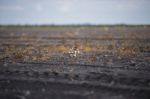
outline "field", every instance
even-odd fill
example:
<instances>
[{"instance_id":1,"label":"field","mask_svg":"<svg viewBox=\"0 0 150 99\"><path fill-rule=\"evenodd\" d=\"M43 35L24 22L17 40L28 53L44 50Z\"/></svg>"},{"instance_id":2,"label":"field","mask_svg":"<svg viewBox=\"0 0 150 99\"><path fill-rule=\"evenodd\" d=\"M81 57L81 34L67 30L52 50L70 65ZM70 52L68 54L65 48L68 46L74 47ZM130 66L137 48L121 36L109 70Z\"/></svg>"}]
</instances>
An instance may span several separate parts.
<instances>
[{"instance_id":1,"label":"field","mask_svg":"<svg viewBox=\"0 0 150 99\"><path fill-rule=\"evenodd\" d=\"M131 26L118 25L114 26L1 26L0 29L0 99L48 99L50 98L55 99L122 99L150 99L150 26Z\"/></svg>"}]
</instances>

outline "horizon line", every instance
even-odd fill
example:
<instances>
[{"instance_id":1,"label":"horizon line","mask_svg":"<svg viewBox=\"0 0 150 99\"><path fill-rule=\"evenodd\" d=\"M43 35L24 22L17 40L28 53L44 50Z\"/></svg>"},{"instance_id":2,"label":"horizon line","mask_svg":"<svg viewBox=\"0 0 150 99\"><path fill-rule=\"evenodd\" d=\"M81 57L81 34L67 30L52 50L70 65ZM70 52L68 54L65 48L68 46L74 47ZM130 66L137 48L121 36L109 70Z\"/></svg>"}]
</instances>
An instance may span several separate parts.
<instances>
[{"instance_id":1,"label":"horizon line","mask_svg":"<svg viewBox=\"0 0 150 99\"><path fill-rule=\"evenodd\" d=\"M74 23L70 24L0 24L0 26L150 26L150 22L149 24L141 24L143 23L139 24L132 24L122 23L118 23L114 24L116 23L112 24L97 24L87 23L83 23L79 24L81 23L77 24L72 24Z\"/></svg>"}]
</instances>

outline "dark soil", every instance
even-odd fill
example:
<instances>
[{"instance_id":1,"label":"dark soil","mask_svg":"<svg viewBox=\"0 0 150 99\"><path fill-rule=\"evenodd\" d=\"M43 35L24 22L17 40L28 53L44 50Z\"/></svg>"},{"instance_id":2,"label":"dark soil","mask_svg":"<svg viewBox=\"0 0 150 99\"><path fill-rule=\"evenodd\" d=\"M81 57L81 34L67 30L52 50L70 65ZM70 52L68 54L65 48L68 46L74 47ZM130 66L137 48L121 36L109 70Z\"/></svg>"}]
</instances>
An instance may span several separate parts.
<instances>
[{"instance_id":1,"label":"dark soil","mask_svg":"<svg viewBox=\"0 0 150 99\"><path fill-rule=\"evenodd\" d=\"M27 46L34 46L34 44L39 44L41 48L44 46L64 44L60 39L65 39L62 37L53 38L56 34L61 32L63 33L67 32L67 27L64 29L45 29L47 30L42 29L10 28L1 28L0 31L0 66L0 99L150 99L150 50L141 50L137 53L132 55L126 54L115 53L111 52L111 50L103 52L84 52L76 57L69 57L68 53L58 52L54 53L48 52L42 52L42 49L39 49L32 51L32 55L28 55L17 53L19 49L23 50ZM150 28L135 28L128 27L124 28L110 28L110 33L120 32L127 33L132 31L137 31L137 33L141 31L146 33L146 34L150 32ZM95 29L79 29L81 35L76 36L75 38L79 38L89 33L94 32L97 36L100 31L101 34L109 32L104 29L93 28ZM150 43L148 36L145 41L140 41L139 48L148 48ZM70 37L65 38L66 42L70 46L76 44L73 42L78 42L80 39L74 39ZM101 44L101 40L94 41L90 41L94 44ZM27 33L26 39L20 39L23 33ZM75 31L77 30L72 28L68 30L69 32ZM39 55L44 55L46 54L48 58L44 58L43 60L43 56L38 56ZM48 34L51 35L49 38L45 38ZM102 41L107 43L102 45L107 45L108 41ZM16 52L11 53L15 48ZM139 39L145 39L144 37ZM36 58L38 57L42 57L42 58ZM95 38L93 35L93 39ZM38 39L38 41L34 41ZM6 49L8 50L6 53Z\"/></svg>"}]
</instances>

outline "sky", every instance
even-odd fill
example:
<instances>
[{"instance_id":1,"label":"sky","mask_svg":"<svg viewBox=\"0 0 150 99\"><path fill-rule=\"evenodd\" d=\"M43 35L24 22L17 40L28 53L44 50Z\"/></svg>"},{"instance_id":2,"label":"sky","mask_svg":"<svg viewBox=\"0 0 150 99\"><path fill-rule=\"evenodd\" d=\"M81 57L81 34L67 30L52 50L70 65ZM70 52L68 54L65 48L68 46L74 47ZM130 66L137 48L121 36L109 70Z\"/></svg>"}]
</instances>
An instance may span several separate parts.
<instances>
[{"instance_id":1,"label":"sky","mask_svg":"<svg viewBox=\"0 0 150 99\"><path fill-rule=\"evenodd\" d=\"M0 24L8 25L9 24L88 24L139 24L150 24L150 0L0 0Z\"/></svg>"}]
</instances>

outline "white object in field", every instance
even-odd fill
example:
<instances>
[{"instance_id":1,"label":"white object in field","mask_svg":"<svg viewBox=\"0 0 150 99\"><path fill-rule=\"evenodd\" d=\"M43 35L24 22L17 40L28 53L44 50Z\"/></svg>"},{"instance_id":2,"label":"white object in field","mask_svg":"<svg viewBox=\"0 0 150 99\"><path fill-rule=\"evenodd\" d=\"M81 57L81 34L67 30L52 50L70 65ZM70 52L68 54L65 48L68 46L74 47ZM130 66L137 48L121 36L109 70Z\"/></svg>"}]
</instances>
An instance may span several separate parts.
<instances>
[{"instance_id":1,"label":"white object in field","mask_svg":"<svg viewBox=\"0 0 150 99\"><path fill-rule=\"evenodd\" d=\"M80 53L79 49L75 48L72 48L69 50L69 55L72 57L76 57L79 53L80 55Z\"/></svg>"}]
</instances>

